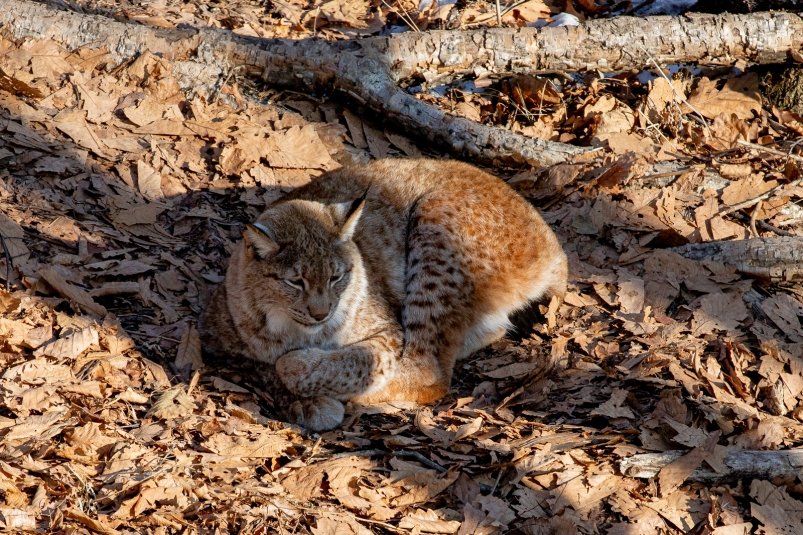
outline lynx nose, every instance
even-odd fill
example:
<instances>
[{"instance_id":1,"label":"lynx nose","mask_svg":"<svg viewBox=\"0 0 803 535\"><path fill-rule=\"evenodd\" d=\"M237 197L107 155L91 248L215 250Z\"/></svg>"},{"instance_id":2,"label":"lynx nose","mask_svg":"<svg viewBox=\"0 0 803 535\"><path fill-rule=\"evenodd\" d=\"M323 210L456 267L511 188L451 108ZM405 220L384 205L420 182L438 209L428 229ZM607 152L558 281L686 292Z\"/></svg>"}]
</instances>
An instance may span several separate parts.
<instances>
[{"instance_id":1,"label":"lynx nose","mask_svg":"<svg viewBox=\"0 0 803 535\"><path fill-rule=\"evenodd\" d=\"M310 316L317 321L322 321L328 316L330 311L330 307L326 305L321 305L317 306L308 306L308 312Z\"/></svg>"}]
</instances>

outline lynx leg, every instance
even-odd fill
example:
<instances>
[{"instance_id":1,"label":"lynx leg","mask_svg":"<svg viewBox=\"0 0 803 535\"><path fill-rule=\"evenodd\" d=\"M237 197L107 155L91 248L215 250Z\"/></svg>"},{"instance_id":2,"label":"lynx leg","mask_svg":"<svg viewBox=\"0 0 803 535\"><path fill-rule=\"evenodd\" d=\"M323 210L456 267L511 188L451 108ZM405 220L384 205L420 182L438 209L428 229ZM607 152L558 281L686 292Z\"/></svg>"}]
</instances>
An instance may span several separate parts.
<instances>
[{"instance_id":1,"label":"lynx leg","mask_svg":"<svg viewBox=\"0 0 803 535\"><path fill-rule=\"evenodd\" d=\"M372 393L381 389L387 381L387 377L392 375L401 351L401 335L398 328L393 333L383 332L361 342L344 347L331 350L312 348L292 351L280 357L276 364L277 373L286 387L295 394L301 396L317 396L322 395L344 400Z\"/></svg>"},{"instance_id":2,"label":"lynx leg","mask_svg":"<svg viewBox=\"0 0 803 535\"><path fill-rule=\"evenodd\" d=\"M406 278L406 292L403 305L404 348L395 372L384 389L375 396L364 398L365 403L394 400L407 400L422 403L431 403L441 398L447 393L455 360L462 346L469 321L468 315L472 292L471 283L458 252L462 249L454 242L457 238L445 222L452 216L446 211L438 216L437 207L429 206L429 213L435 215L428 220L419 219L412 222L409 230Z\"/></svg>"},{"instance_id":3,"label":"lynx leg","mask_svg":"<svg viewBox=\"0 0 803 535\"><path fill-rule=\"evenodd\" d=\"M335 428L343 422L345 411L343 404L339 401L330 397L322 396L316 396L311 398L304 398L292 402L287 410L289 420L310 430L315 432L324 431Z\"/></svg>"},{"instance_id":4,"label":"lynx leg","mask_svg":"<svg viewBox=\"0 0 803 535\"><path fill-rule=\"evenodd\" d=\"M249 378L246 383L256 389L267 393L272 401L272 413L278 418L304 427L312 431L321 431L331 429L337 426L342 422L344 414L344 408L341 402L330 397L320 396L301 397L296 395L288 390L277 375L276 369L274 365L245 358L231 359L226 366L234 369Z\"/></svg>"}]
</instances>

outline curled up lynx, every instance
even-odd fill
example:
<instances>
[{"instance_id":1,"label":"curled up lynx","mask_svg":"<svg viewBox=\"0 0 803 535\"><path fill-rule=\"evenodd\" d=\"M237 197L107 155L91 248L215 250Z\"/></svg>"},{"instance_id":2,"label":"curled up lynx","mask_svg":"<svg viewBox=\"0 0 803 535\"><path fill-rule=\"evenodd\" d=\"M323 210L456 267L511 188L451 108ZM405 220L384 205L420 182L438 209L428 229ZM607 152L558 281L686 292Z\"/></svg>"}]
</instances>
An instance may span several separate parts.
<instances>
[{"instance_id":1,"label":"curled up lynx","mask_svg":"<svg viewBox=\"0 0 803 535\"><path fill-rule=\"evenodd\" d=\"M268 207L255 223L248 226L231 259L224 284L219 287L202 319L205 352L228 359L251 359L276 405L290 420L314 430L330 429L342 422L346 400L366 405L402 400L431 404L447 393L456 360L504 336L510 314L536 300L564 295L568 264L559 242L534 208L499 179L465 163L420 159L416 160L385 160L330 172Z\"/></svg>"}]
</instances>

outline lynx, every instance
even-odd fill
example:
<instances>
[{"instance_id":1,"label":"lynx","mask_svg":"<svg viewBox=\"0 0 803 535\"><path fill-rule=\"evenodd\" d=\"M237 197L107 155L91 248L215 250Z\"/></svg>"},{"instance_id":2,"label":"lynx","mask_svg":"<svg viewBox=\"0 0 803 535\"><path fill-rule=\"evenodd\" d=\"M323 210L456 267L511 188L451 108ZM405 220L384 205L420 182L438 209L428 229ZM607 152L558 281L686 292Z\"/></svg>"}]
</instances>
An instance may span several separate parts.
<instances>
[{"instance_id":1,"label":"lynx","mask_svg":"<svg viewBox=\"0 0 803 535\"><path fill-rule=\"evenodd\" d=\"M246 227L242 241L232 255L224 283L217 290L202 320L205 350L210 354L253 361L279 407L290 420L317 432L335 427L343 421L345 401L366 405L403 400L429 405L447 394L456 361L502 337L510 325L508 316L534 301L565 294L567 259L556 237L537 211L501 180L466 163L419 159L415 160L385 160L330 172L268 207L255 223Z\"/></svg>"}]
</instances>

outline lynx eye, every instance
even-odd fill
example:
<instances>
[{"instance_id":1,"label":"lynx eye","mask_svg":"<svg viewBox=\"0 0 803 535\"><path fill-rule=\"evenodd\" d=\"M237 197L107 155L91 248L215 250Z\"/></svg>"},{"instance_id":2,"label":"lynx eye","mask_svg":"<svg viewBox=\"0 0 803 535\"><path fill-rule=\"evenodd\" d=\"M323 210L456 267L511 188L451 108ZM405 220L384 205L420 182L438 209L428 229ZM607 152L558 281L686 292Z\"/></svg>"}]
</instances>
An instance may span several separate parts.
<instances>
[{"instance_id":1,"label":"lynx eye","mask_svg":"<svg viewBox=\"0 0 803 535\"><path fill-rule=\"evenodd\" d=\"M340 281L344 276L345 272L340 272L342 273L337 273L333 275L330 279L330 285L333 285Z\"/></svg>"},{"instance_id":2,"label":"lynx eye","mask_svg":"<svg viewBox=\"0 0 803 535\"><path fill-rule=\"evenodd\" d=\"M295 289L302 290L304 289L304 283L303 279L299 278L294 278L296 279L283 279L283 282L287 285Z\"/></svg>"}]
</instances>

